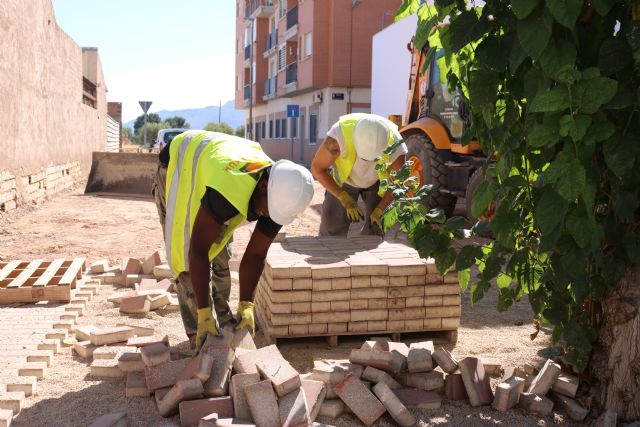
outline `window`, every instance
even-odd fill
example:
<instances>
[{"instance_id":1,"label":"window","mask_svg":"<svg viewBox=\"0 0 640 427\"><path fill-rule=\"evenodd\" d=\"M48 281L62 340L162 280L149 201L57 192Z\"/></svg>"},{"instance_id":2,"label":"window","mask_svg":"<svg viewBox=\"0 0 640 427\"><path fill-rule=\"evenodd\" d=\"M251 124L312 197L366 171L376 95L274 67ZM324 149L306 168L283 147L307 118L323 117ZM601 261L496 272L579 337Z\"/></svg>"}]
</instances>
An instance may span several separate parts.
<instances>
[{"instance_id":1,"label":"window","mask_svg":"<svg viewBox=\"0 0 640 427\"><path fill-rule=\"evenodd\" d=\"M257 34L257 24L256 20L253 20L252 25L251 24L253 31L253 36L252 38L253 42L256 42Z\"/></svg>"},{"instance_id":2,"label":"window","mask_svg":"<svg viewBox=\"0 0 640 427\"><path fill-rule=\"evenodd\" d=\"M292 118L291 121L291 138L297 138L297 122L298 124L297 118Z\"/></svg>"},{"instance_id":3,"label":"window","mask_svg":"<svg viewBox=\"0 0 640 427\"><path fill-rule=\"evenodd\" d=\"M309 33L305 34L302 39L302 58L306 58L311 56L312 54L313 41L312 34L310 31Z\"/></svg>"},{"instance_id":4,"label":"window","mask_svg":"<svg viewBox=\"0 0 640 427\"><path fill-rule=\"evenodd\" d=\"M260 126L260 122L257 122L255 128L255 133L254 137L256 142L260 142L261 136L260 132L261 128Z\"/></svg>"},{"instance_id":5,"label":"window","mask_svg":"<svg viewBox=\"0 0 640 427\"><path fill-rule=\"evenodd\" d=\"M256 85L256 63L254 60L252 67L252 84Z\"/></svg>"},{"instance_id":6,"label":"window","mask_svg":"<svg viewBox=\"0 0 640 427\"><path fill-rule=\"evenodd\" d=\"M282 118L281 121L282 138L287 138L287 118Z\"/></svg>"},{"instance_id":7,"label":"window","mask_svg":"<svg viewBox=\"0 0 640 427\"><path fill-rule=\"evenodd\" d=\"M285 17L287 12L286 3L287 0L280 0L279 7L279 18L281 19Z\"/></svg>"},{"instance_id":8,"label":"window","mask_svg":"<svg viewBox=\"0 0 640 427\"><path fill-rule=\"evenodd\" d=\"M261 123L261 134L263 138L266 138L266 121L265 121Z\"/></svg>"},{"instance_id":9,"label":"window","mask_svg":"<svg viewBox=\"0 0 640 427\"><path fill-rule=\"evenodd\" d=\"M271 139L275 138L274 137L273 120L270 120L269 123L269 138Z\"/></svg>"},{"instance_id":10,"label":"window","mask_svg":"<svg viewBox=\"0 0 640 427\"><path fill-rule=\"evenodd\" d=\"M318 118L317 114L311 113L309 117L310 118L309 129L309 143L312 144L316 144L317 142L317 122Z\"/></svg>"},{"instance_id":11,"label":"window","mask_svg":"<svg viewBox=\"0 0 640 427\"><path fill-rule=\"evenodd\" d=\"M278 119L276 119L276 123L275 138L279 138L281 137L281 133L280 120Z\"/></svg>"},{"instance_id":12,"label":"window","mask_svg":"<svg viewBox=\"0 0 640 427\"><path fill-rule=\"evenodd\" d=\"M279 71L285 69L286 63L286 47L284 44L279 47L278 54L278 69Z\"/></svg>"},{"instance_id":13,"label":"window","mask_svg":"<svg viewBox=\"0 0 640 427\"><path fill-rule=\"evenodd\" d=\"M245 47L249 46L250 42L250 28L245 28L243 40L244 42L244 47Z\"/></svg>"}]
</instances>

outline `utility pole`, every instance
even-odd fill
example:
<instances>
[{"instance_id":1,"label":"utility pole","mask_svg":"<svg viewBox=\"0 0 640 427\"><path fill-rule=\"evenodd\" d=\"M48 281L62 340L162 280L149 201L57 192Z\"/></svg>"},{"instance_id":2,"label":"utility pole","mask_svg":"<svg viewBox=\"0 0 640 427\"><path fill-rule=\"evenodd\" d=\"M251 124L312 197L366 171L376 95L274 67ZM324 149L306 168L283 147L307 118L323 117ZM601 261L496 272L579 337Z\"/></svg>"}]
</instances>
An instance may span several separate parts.
<instances>
[{"instance_id":1,"label":"utility pole","mask_svg":"<svg viewBox=\"0 0 640 427\"><path fill-rule=\"evenodd\" d=\"M250 70L249 85L250 89L249 98L249 125L246 134L247 139L253 140L253 83L254 79L253 58L254 26L255 24L253 20L251 20L250 33L249 56L250 54Z\"/></svg>"},{"instance_id":2,"label":"utility pole","mask_svg":"<svg viewBox=\"0 0 640 427\"><path fill-rule=\"evenodd\" d=\"M220 125L221 121L221 100L219 100L219 107L218 122Z\"/></svg>"},{"instance_id":3,"label":"utility pole","mask_svg":"<svg viewBox=\"0 0 640 427\"><path fill-rule=\"evenodd\" d=\"M143 124L144 129L143 131L144 137L143 146L147 146L147 117L148 119L147 113L152 103L151 101L139 101L139 103L144 113L144 126Z\"/></svg>"}]
</instances>

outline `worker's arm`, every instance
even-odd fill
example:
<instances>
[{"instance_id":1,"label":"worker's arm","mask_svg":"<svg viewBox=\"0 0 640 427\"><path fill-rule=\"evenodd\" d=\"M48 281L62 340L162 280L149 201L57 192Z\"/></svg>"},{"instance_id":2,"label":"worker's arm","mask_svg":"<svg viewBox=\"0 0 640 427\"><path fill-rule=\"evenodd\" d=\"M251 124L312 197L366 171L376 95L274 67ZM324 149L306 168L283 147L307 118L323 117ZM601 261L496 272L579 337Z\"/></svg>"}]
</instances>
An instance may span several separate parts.
<instances>
[{"instance_id":1,"label":"worker's arm","mask_svg":"<svg viewBox=\"0 0 640 427\"><path fill-rule=\"evenodd\" d=\"M402 153L387 169L387 173L390 175L391 171L398 170L405 164L406 160L406 155ZM393 197L391 192L387 191L379 203L377 207L384 211L392 201Z\"/></svg>"},{"instance_id":2,"label":"worker's arm","mask_svg":"<svg viewBox=\"0 0 640 427\"><path fill-rule=\"evenodd\" d=\"M266 235L256 226L252 234L240 264L239 273L239 280L240 284L239 297L239 301L252 301L255 290L264 267L266 255L273 240L273 238Z\"/></svg>"},{"instance_id":3,"label":"worker's arm","mask_svg":"<svg viewBox=\"0 0 640 427\"><path fill-rule=\"evenodd\" d=\"M327 137L317 150L311 165L310 169L314 177L322 186L326 188L329 193L338 198L342 191L341 187L337 184L329 172L329 170L334 164L340 153L340 149L337 141L331 137Z\"/></svg>"},{"instance_id":4,"label":"worker's arm","mask_svg":"<svg viewBox=\"0 0 640 427\"><path fill-rule=\"evenodd\" d=\"M189 251L189 269L194 292L198 309L207 308L210 304L210 288L209 284L210 276L210 263L208 255L209 250L219 236L222 226L204 209L201 206L198 210L191 235L191 239Z\"/></svg>"}]
</instances>

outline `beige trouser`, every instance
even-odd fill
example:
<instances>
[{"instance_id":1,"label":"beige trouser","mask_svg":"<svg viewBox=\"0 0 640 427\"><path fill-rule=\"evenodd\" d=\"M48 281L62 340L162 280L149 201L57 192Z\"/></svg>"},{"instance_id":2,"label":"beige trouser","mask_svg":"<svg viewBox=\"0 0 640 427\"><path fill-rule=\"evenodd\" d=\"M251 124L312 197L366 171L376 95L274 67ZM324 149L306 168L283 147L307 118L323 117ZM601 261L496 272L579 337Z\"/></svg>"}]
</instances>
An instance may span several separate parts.
<instances>
[{"instance_id":1,"label":"beige trouser","mask_svg":"<svg viewBox=\"0 0 640 427\"><path fill-rule=\"evenodd\" d=\"M221 325L230 321L233 317L229 304L231 288L231 282L229 266L229 260L231 256L231 240L215 259L211 262L210 290L211 298L218 320ZM191 337L197 333L197 306L191 278L189 272L182 272L176 280L176 286L181 315L187 336ZM160 165L155 175L152 190L164 235L166 212L165 194L167 169Z\"/></svg>"}]
</instances>

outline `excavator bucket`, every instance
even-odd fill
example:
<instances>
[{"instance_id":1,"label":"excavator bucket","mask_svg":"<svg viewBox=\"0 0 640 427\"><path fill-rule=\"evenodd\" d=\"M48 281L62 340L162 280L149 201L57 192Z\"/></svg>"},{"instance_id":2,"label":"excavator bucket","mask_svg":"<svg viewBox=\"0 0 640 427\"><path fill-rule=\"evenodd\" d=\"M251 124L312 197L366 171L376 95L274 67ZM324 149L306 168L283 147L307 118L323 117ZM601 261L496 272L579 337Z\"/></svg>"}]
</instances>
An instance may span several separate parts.
<instances>
[{"instance_id":1,"label":"excavator bucket","mask_svg":"<svg viewBox=\"0 0 640 427\"><path fill-rule=\"evenodd\" d=\"M153 178L157 168L158 160L158 154L152 153L125 153L93 152L92 164L87 184L84 193L113 193L143 195L151 195L151 189Z\"/></svg>"}]
</instances>

